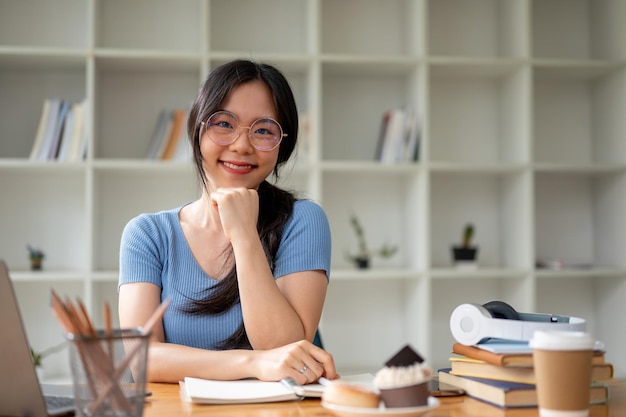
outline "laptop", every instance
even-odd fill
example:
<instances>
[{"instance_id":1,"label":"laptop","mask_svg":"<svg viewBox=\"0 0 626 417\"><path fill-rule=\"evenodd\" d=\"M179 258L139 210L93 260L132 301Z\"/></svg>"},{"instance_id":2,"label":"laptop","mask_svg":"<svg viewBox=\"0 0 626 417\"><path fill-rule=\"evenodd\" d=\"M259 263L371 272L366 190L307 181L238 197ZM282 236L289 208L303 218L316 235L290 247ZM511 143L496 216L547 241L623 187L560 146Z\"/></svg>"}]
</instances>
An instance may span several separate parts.
<instances>
[{"instance_id":1,"label":"laptop","mask_svg":"<svg viewBox=\"0 0 626 417\"><path fill-rule=\"evenodd\" d=\"M0 416L18 416L45 417L71 415L75 413L72 385L60 385L40 384L36 372L14 290L5 262L0 259Z\"/></svg>"}]
</instances>

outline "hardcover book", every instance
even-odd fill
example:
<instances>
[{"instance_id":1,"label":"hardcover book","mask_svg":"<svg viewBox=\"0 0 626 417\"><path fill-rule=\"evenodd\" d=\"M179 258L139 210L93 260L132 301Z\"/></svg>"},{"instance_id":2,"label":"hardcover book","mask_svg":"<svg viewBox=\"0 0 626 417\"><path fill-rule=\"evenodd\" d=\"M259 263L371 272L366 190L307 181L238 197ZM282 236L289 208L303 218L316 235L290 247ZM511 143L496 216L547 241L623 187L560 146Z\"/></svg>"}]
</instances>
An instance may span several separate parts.
<instances>
[{"instance_id":1,"label":"hardcover book","mask_svg":"<svg viewBox=\"0 0 626 417\"><path fill-rule=\"evenodd\" d=\"M445 369L440 369L438 375L440 382L455 386L465 390L466 394L471 397L494 405L503 408L512 408L533 407L537 407L536 385L489 379L454 375L450 373L450 368ZM600 404L605 403L608 399L608 387L602 383L594 382L590 387L590 404Z\"/></svg>"},{"instance_id":2,"label":"hardcover book","mask_svg":"<svg viewBox=\"0 0 626 417\"><path fill-rule=\"evenodd\" d=\"M475 359L481 360L498 366L515 367L533 367L532 351L527 344L512 346L508 349L504 347L498 347L494 344L489 346L487 345L479 347L477 346L468 346L457 342L453 344L452 349L453 353ZM592 360L594 364L604 363L604 351L600 350L596 350Z\"/></svg>"},{"instance_id":3,"label":"hardcover book","mask_svg":"<svg viewBox=\"0 0 626 417\"><path fill-rule=\"evenodd\" d=\"M536 381L533 367L519 367L501 366L463 356L450 358L451 366L451 373L455 375L476 377L531 384L535 384ZM603 364L597 364L593 365L592 374L592 381L605 381L610 380L613 376L613 364L605 363Z\"/></svg>"}]
</instances>

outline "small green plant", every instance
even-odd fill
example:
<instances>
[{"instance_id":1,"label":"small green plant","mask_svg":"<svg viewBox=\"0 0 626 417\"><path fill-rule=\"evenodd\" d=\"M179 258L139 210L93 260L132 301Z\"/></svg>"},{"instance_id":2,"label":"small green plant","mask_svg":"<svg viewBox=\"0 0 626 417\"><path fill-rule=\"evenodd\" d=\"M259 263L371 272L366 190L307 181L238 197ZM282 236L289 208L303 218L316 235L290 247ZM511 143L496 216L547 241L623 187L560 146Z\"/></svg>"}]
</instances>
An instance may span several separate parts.
<instances>
[{"instance_id":1,"label":"small green plant","mask_svg":"<svg viewBox=\"0 0 626 417\"><path fill-rule=\"evenodd\" d=\"M470 248L472 243L472 239L474 234L474 228L473 224L470 223L465 226L463 233L462 246L462 247L466 248Z\"/></svg>"},{"instance_id":2,"label":"small green plant","mask_svg":"<svg viewBox=\"0 0 626 417\"><path fill-rule=\"evenodd\" d=\"M54 353L58 352L64 348L67 343L63 342L59 344L45 349L40 352L36 352L31 346L31 353L33 362L36 368L42 366L42 362L44 358Z\"/></svg>"},{"instance_id":3,"label":"small green plant","mask_svg":"<svg viewBox=\"0 0 626 417\"><path fill-rule=\"evenodd\" d=\"M33 247L30 245L26 245L29 253L29 257L31 264L31 269L37 271L42 269L42 262L45 257L45 253L41 250Z\"/></svg>"},{"instance_id":4,"label":"small green plant","mask_svg":"<svg viewBox=\"0 0 626 417\"><path fill-rule=\"evenodd\" d=\"M394 255L397 251L397 246L385 244L377 250L370 250L367 243L364 230L357 216L354 213L350 218L350 223L356 235L358 244L358 250L356 254L347 254L347 258L361 268L368 268L370 259L374 256L379 256L382 258L388 258Z\"/></svg>"},{"instance_id":5,"label":"small green plant","mask_svg":"<svg viewBox=\"0 0 626 417\"><path fill-rule=\"evenodd\" d=\"M26 245L29 252L29 258L32 260L42 260L45 258L45 254L42 250L35 248L30 245Z\"/></svg>"},{"instance_id":6,"label":"small green plant","mask_svg":"<svg viewBox=\"0 0 626 417\"><path fill-rule=\"evenodd\" d=\"M467 223L464 228L460 245L453 245L451 249L453 261L454 261L457 267L470 268L476 268L476 261L479 247L473 243L475 228L472 223Z\"/></svg>"}]
</instances>

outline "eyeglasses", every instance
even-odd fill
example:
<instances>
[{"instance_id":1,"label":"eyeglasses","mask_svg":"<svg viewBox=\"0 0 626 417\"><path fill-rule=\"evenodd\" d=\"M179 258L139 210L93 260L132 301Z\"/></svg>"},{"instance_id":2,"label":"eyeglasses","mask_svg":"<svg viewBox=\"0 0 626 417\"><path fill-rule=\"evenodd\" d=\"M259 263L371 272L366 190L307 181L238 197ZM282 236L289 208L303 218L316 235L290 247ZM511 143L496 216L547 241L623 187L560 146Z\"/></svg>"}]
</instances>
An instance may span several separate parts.
<instances>
[{"instance_id":1,"label":"eyeglasses","mask_svg":"<svg viewBox=\"0 0 626 417\"><path fill-rule=\"evenodd\" d=\"M236 141L240 134L240 129L248 129L248 137L253 147L258 150L263 151L270 151L276 148L287 134L284 134L282 128L278 122L270 118L264 118L255 120L250 127L241 126L237 117L233 114L227 111L218 111L210 116L207 121L202 122L201 136L206 131L210 139L215 143L219 145L229 145Z\"/></svg>"}]
</instances>

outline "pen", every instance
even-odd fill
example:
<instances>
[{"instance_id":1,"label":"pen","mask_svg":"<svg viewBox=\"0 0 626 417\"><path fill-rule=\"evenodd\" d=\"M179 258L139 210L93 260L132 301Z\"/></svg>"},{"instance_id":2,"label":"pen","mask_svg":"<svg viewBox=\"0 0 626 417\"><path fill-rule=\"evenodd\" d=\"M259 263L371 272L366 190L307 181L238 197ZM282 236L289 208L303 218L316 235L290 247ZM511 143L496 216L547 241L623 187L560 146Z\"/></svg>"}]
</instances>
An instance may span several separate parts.
<instances>
[{"instance_id":1,"label":"pen","mask_svg":"<svg viewBox=\"0 0 626 417\"><path fill-rule=\"evenodd\" d=\"M296 381L292 378L290 377L286 377L280 380L280 382L285 386L295 393L296 395L299 399L303 399L305 397L299 393L303 393L303 387Z\"/></svg>"},{"instance_id":2,"label":"pen","mask_svg":"<svg viewBox=\"0 0 626 417\"><path fill-rule=\"evenodd\" d=\"M321 385L326 386L330 385L331 383L331 381L324 377L320 377L317 382Z\"/></svg>"}]
</instances>

